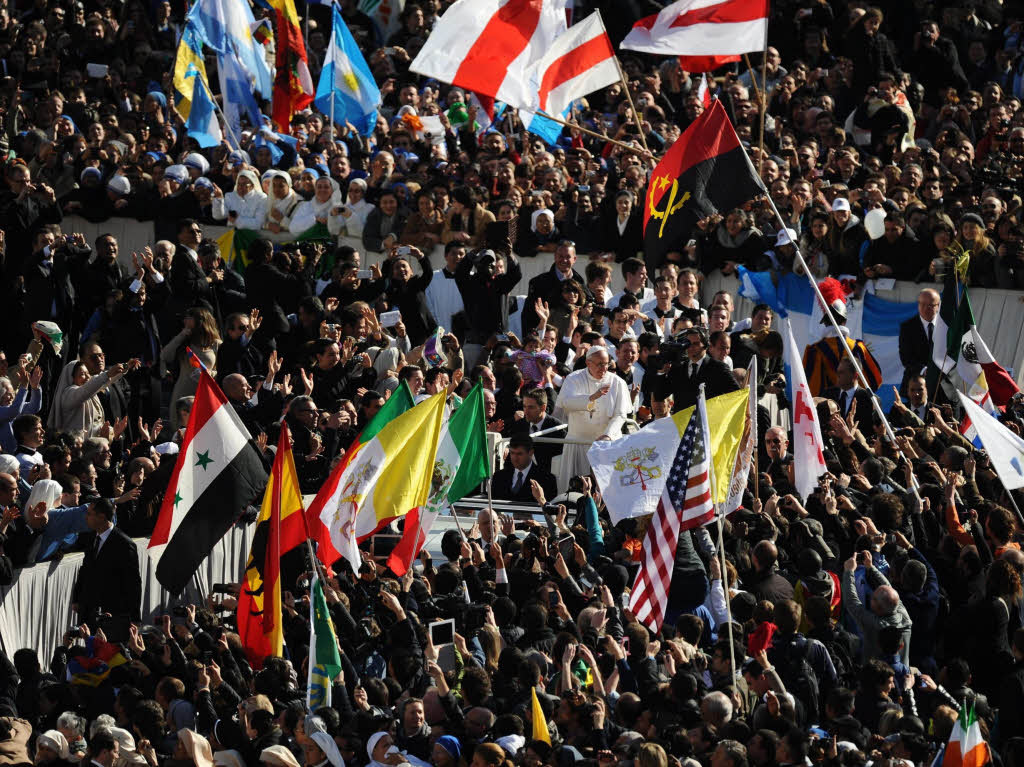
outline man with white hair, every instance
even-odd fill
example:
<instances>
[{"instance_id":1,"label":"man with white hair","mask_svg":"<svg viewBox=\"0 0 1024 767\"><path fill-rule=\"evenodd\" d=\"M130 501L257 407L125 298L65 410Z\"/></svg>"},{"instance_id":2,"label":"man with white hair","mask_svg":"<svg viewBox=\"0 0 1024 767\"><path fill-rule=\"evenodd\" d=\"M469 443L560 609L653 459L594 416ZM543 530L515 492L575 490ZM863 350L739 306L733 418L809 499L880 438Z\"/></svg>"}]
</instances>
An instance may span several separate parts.
<instances>
[{"instance_id":1,"label":"man with white hair","mask_svg":"<svg viewBox=\"0 0 1024 767\"><path fill-rule=\"evenodd\" d=\"M845 610L852 616L861 630L864 639L863 654L865 661L873 658L884 659L879 643L879 634L885 628L895 628L900 631L902 644L899 651L901 662L909 665L909 658L912 621L898 594L886 578L873 564L873 554L869 551L863 551L856 557L851 557L845 561L842 577L842 599ZM863 604L858 594L855 575L858 564L863 567L867 585L873 589L868 607Z\"/></svg>"},{"instance_id":2,"label":"man with white hair","mask_svg":"<svg viewBox=\"0 0 1024 767\"><path fill-rule=\"evenodd\" d=\"M561 411L568 423L567 440L579 441L585 444L567 444L561 460L558 482L559 490L566 491L571 477L590 474L591 468L586 454L592 441L614 439L620 436L622 428L631 408L628 387L620 377L609 373L609 354L604 346L592 346L586 353L586 368L575 372L566 377L556 404L556 414Z\"/></svg>"}]
</instances>

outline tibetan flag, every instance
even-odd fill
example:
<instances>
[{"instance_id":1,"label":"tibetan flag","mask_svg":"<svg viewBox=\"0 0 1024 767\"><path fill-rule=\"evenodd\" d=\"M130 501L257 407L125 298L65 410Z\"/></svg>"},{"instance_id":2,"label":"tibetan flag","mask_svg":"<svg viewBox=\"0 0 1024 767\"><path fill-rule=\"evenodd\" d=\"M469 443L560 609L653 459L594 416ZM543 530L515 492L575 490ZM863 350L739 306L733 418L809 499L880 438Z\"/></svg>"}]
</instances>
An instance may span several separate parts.
<instances>
[{"instance_id":1,"label":"tibetan flag","mask_svg":"<svg viewBox=\"0 0 1024 767\"><path fill-rule=\"evenodd\" d=\"M960 715L953 728L943 756L942 767L983 767L993 761L989 746L984 739L972 704L969 708L966 704L960 711Z\"/></svg>"},{"instance_id":2,"label":"tibetan flag","mask_svg":"<svg viewBox=\"0 0 1024 767\"><path fill-rule=\"evenodd\" d=\"M362 136L371 136L376 128L378 109L381 103L381 94L373 76L352 34L343 19L337 4L332 4L333 23L331 40L328 46L316 93L315 105L319 111L341 124L350 122Z\"/></svg>"},{"instance_id":3,"label":"tibetan flag","mask_svg":"<svg viewBox=\"0 0 1024 767\"><path fill-rule=\"evenodd\" d=\"M376 414L368 423L332 471L328 484L335 482L347 468L353 457L389 423L403 413L411 409L414 404L411 391L406 383L402 382ZM331 567L342 555L333 545L330 531L326 525L320 521L323 504L327 499L321 499L323 487L306 512L307 522L311 539L317 543L317 555L325 567Z\"/></svg>"},{"instance_id":4,"label":"tibetan flag","mask_svg":"<svg viewBox=\"0 0 1024 767\"><path fill-rule=\"evenodd\" d=\"M314 567L314 574L310 588L310 635L308 665L307 708L313 712L323 706L331 706L333 681L342 670L337 636L327 605L322 585L318 573L318 569Z\"/></svg>"},{"instance_id":5,"label":"tibetan flag","mask_svg":"<svg viewBox=\"0 0 1024 767\"><path fill-rule=\"evenodd\" d=\"M535 687L531 689L531 703L532 737L533 740L539 740L551 745L551 739L545 716L537 695Z\"/></svg>"},{"instance_id":6,"label":"tibetan flag","mask_svg":"<svg viewBox=\"0 0 1024 767\"><path fill-rule=\"evenodd\" d=\"M289 133L291 120L295 112L305 109L314 99L314 88L308 65L307 53L294 0L270 0L275 11L277 32L276 63L276 72L273 85L272 115L279 131Z\"/></svg>"},{"instance_id":7,"label":"tibetan flag","mask_svg":"<svg viewBox=\"0 0 1024 767\"><path fill-rule=\"evenodd\" d=\"M199 382L186 430L148 548L149 555L156 560L156 578L169 593L179 594L196 573L200 565L239 517L264 489L267 475L261 456L246 428L208 372L200 370Z\"/></svg>"},{"instance_id":8,"label":"tibetan flag","mask_svg":"<svg viewBox=\"0 0 1024 767\"><path fill-rule=\"evenodd\" d=\"M78 655L70 659L67 666L67 670L70 677L71 684L90 687L97 687L107 679L112 669L127 663L127 659L120 651L118 645L104 641L96 636L90 636L85 641L86 651L85 655Z\"/></svg>"},{"instance_id":9,"label":"tibetan flag","mask_svg":"<svg viewBox=\"0 0 1024 767\"><path fill-rule=\"evenodd\" d=\"M358 572L361 562L358 543L374 534L392 520L428 502L435 470L435 461L445 408L447 392L443 390L396 417L380 429L371 440L358 444L334 470L315 498L309 510L311 535L320 542L324 539L316 530L326 528L329 545L320 556L334 552L348 560L354 572Z\"/></svg>"},{"instance_id":10,"label":"tibetan flag","mask_svg":"<svg viewBox=\"0 0 1024 767\"><path fill-rule=\"evenodd\" d=\"M304 512L288 427L282 422L276 455L261 507L238 600L237 614L238 632L247 656L254 668L261 668L266 656L283 656L283 631L281 605L280 561L282 556L305 540Z\"/></svg>"},{"instance_id":11,"label":"tibetan flag","mask_svg":"<svg viewBox=\"0 0 1024 767\"><path fill-rule=\"evenodd\" d=\"M766 191L744 151L720 101L715 101L686 130L668 151L655 169L644 198L644 250L648 264L660 265L668 252L681 250L692 234L698 220L739 206Z\"/></svg>"},{"instance_id":12,"label":"tibetan flag","mask_svg":"<svg viewBox=\"0 0 1024 767\"><path fill-rule=\"evenodd\" d=\"M482 385L478 382L443 427L436 454L429 498L423 506L412 509L404 521L403 536L390 555L387 564L396 575L403 576L419 553L434 522L440 513L471 492L491 473L487 449L486 420Z\"/></svg>"}]
</instances>

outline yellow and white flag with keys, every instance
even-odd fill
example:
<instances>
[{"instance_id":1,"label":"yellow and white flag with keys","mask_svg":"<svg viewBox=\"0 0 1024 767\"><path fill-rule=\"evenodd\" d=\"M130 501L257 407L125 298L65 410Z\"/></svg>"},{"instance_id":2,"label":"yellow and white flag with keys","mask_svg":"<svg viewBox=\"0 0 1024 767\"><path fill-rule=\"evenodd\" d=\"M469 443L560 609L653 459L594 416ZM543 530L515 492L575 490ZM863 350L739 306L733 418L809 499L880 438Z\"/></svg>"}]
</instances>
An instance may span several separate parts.
<instances>
[{"instance_id":1,"label":"yellow and white flag with keys","mask_svg":"<svg viewBox=\"0 0 1024 767\"><path fill-rule=\"evenodd\" d=\"M638 517L654 513L663 494L668 473L694 409L691 407L648 425L636 432L612 441L595 442L588 452L589 460L613 524L627 518ZM715 483L712 489L713 502L723 505L730 497L730 485L744 436L748 415L748 390L741 390L706 400L711 449L714 460ZM723 509L726 514L735 507Z\"/></svg>"}]
</instances>

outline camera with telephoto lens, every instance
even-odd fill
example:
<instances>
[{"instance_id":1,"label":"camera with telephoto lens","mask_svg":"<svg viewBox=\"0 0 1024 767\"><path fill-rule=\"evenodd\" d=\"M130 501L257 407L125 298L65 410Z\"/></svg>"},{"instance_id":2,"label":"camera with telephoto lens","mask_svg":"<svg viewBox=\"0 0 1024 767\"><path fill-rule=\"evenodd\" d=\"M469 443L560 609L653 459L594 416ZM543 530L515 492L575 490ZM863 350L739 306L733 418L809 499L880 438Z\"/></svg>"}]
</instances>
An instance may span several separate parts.
<instances>
[{"instance_id":1,"label":"camera with telephoto lens","mask_svg":"<svg viewBox=\"0 0 1024 767\"><path fill-rule=\"evenodd\" d=\"M493 275L496 267L497 257L494 251L490 249L480 249L472 254L471 258L479 273Z\"/></svg>"}]
</instances>

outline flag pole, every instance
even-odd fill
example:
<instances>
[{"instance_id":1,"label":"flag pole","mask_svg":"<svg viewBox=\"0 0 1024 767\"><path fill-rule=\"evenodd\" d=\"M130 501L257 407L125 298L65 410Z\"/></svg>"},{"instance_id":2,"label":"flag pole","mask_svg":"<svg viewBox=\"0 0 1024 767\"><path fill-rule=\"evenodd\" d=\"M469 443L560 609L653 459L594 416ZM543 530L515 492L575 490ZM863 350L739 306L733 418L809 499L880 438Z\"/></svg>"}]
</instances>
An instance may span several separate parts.
<instances>
[{"instance_id":1,"label":"flag pole","mask_svg":"<svg viewBox=\"0 0 1024 767\"><path fill-rule=\"evenodd\" d=\"M763 165L765 130L768 108L767 75L768 37L766 25L765 39L763 51L762 68L762 84L761 88L762 102L760 118L759 155L758 175L760 176L761 169ZM751 82L756 84L756 73L751 69Z\"/></svg>"},{"instance_id":2,"label":"flag pole","mask_svg":"<svg viewBox=\"0 0 1024 767\"><path fill-rule=\"evenodd\" d=\"M614 58L627 99L637 123L639 137L646 151L653 156L647 144L642 125L643 119L636 110L623 69L617 55L612 58Z\"/></svg>"},{"instance_id":3,"label":"flag pole","mask_svg":"<svg viewBox=\"0 0 1024 767\"><path fill-rule=\"evenodd\" d=\"M853 367L858 381L871 395L873 408L885 430L887 436L902 459L909 462L899 445L890 423L883 410L876 394L869 386L860 364L849 345L845 341L846 337L842 332L839 325L828 306L796 242L792 242L795 252L795 262L803 271L824 311L824 315L840 340L840 346ZM770 195L765 196L781 228L785 229L786 225ZM919 502L921 499L915 479L910 488Z\"/></svg>"},{"instance_id":4,"label":"flag pole","mask_svg":"<svg viewBox=\"0 0 1024 767\"><path fill-rule=\"evenodd\" d=\"M583 133L605 141L639 155L643 156L645 153L652 157L656 156L649 149L639 150L635 147L607 136L601 134L577 124L570 123L560 118L542 111L538 111L537 113L550 120L571 129L578 130Z\"/></svg>"},{"instance_id":5,"label":"flag pole","mask_svg":"<svg viewBox=\"0 0 1024 767\"><path fill-rule=\"evenodd\" d=\"M723 591L727 609L727 622L730 656L731 682L734 682L736 669L735 662L734 642L731 607L727 589L726 562L724 547L723 518L719 511L719 505L716 500L716 482L714 454L711 445L708 419L706 409L705 384L701 383L699 390L697 408L704 431L704 442L707 447L707 458L709 469L709 478L711 490L711 498L718 529L718 554L720 561Z\"/></svg>"},{"instance_id":6,"label":"flag pole","mask_svg":"<svg viewBox=\"0 0 1024 767\"><path fill-rule=\"evenodd\" d=\"M759 500L759 441L760 437L758 427L756 405L755 410L750 414L751 426L754 436L754 448L752 457L754 472L754 497ZM758 380L757 369L758 365L757 354L755 353L751 361L751 365L748 369L748 387L754 387L756 401L756 388L758 384Z\"/></svg>"},{"instance_id":7,"label":"flag pole","mask_svg":"<svg viewBox=\"0 0 1024 767\"><path fill-rule=\"evenodd\" d=\"M748 53L744 53L743 58L748 70L751 74L751 83L758 102L762 109L764 108L764 103L761 90L758 86L755 68L752 65Z\"/></svg>"}]
</instances>

